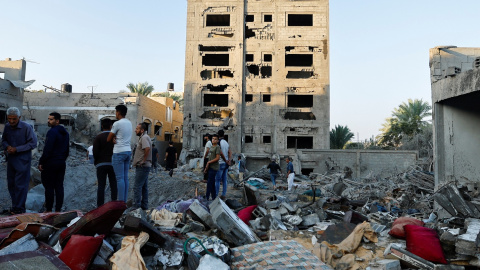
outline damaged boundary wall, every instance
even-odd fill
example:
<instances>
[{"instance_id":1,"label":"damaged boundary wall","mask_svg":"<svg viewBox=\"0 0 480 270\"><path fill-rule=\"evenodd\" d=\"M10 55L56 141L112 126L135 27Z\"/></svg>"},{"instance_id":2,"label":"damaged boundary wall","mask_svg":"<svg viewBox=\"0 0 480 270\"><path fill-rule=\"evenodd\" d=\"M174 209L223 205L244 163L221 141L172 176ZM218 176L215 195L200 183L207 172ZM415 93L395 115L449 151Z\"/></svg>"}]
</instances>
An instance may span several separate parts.
<instances>
[{"instance_id":1,"label":"damaged boundary wall","mask_svg":"<svg viewBox=\"0 0 480 270\"><path fill-rule=\"evenodd\" d=\"M377 177L383 178L403 172L416 165L418 161L418 151L356 150L297 150L297 154L293 156L294 169L297 175L301 174L308 175L311 173L317 173L324 174L328 172L346 172L354 178ZM247 159L247 169L250 171L256 171L269 164L271 159L251 157ZM279 163L283 173L286 167L286 163L282 157Z\"/></svg>"},{"instance_id":2,"label":"damaged boundary wall","mask_svg":"<svg viewBox=\"0 0 480 270\"><path fill-rule=\"evenodd\" d=\"M133 93L100 93L96 94L86 93L55 93L33 92L25 92L22 119L30 119L34 124L35 129L42 137L48 131L47 120L49 113L56 111L61 114L61 118L60 122L65 126L70 133L73 140L87 144L92 143L94 138L101 130L100 125L100 121L105 118L116 120L115 115L115 106L121 104L125 104L128 109L126 118L131 121L133 130L139 122L146 122L150 124L148 134L152 139L154 136L157 141L167 141L171 140L176 143L182 143L182 120L183 116L177 103L170 98L162 97L155 97L151 98ZM137 139L136 136L132 136L132 143L136 143Z\"/></svg>"},{"instance_id":3,"label":"damaged boundary wall","mask_svg":"<svg viewBox=\"0 0 480 270\"><path fill-rule=\"evenodd\" d=\"M213 0L189 0L187 11L187 35L185 73L184 147L203 153L203 133L217 133L219 129L223 129L233 152L245 154L247 157L268 158L273 155L295 155L297 149L329 149L330 100L329 87L329 0L296 1L284 0L260 1L230 0L223 1Z\"/></svg>"},{"instance_id":4,"label":"damaged boundary wall","mask_svg":"<svg viewBox=\"0 0 480 270\"><path fill-rule=\"evenodd\" d=\"M479 184L480 167L478 165L478 156L480 152L479 136L480 132L480 107L477 103L480 99L480 48L458 48L454 46L441 46L430 49L430 68L433 110L435 171L435 182L436 190L449 183L456 182L458 187L466 187L470 191L478 190Z\"/></svg>"}]
</instances>

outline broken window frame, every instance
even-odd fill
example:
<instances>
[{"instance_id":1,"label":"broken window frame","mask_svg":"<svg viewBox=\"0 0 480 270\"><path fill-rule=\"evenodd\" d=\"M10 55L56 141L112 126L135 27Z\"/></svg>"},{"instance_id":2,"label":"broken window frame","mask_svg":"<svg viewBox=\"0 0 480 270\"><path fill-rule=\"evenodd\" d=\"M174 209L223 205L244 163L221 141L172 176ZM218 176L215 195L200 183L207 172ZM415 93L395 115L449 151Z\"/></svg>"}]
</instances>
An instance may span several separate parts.
<instances>
[{"instance_id":1,"label":"broken window frame","mask_svg":"<svg viewBox=\"0 0 480 270\"><path fill-rule=\"evenodd\" d=\"M254 143L254 138L252 134L248 135L245 135L244 137L244 141L246 144L249 143Z\"/></svg>"},{"instance_id":2,"label":"broken window frame","mask_svg":"<svg viewBox=\"0 0 480 270\"><path fill-rule=\"evenodd\" d=\"M313 149L313 145L314 143L313 138L315 137L311 136L287 136L287 143L286 148L289 149ZM307 144L311 145L311 147L305 147L299 148L298 145L299 145L297 140L302 138L311 140L311 142L307 142ZM294 140L295 147L292 147L292 140Z\"/></svg>"},{"instance_id":3,"label":"broken window frame","mask_svg":"<svg viewBox=\"0 0 480 270\"><path fill-rule=\"evenodd\" d=\"M313 108L314 106L314 95L310 94L287 94L286 101L286 107L289 108ZM303 99L308 98L307 102ZM302 99L301 100L301 101L298 100ZM293 99L298 99L296 100Z\"/></svg>"},{"instance_id":4,"label":"broken window frame","mask_svg":"<svg viewBox=\"0 0 480 270\"><path fill-rule=\"evenodd\" d=\"M208 93L204 93L202 97L203 103L202 101L203 107L228 107L229 105L229 95L227 94L220 94ZM216 100L217 100L217 102L213 103L206 103L208 102L207 97L208 99L212 98ZM221 99L219 102L218 101L220 99Z\"/></svg>"},{"instance_id":5,"label":"broken window frame","mask_svg":"<svg viewBox=\"0 0 480 270\"><path fill-rule=\"evenodd\" d=\"M230 27L231 25L231 18L230 14L207 14L205 17L205 27ZM228 17L228 23L221 24L223 23L221 22L226 22L226 20L221 20L219 19L223 17ZM212 18L218 18L218 21L214 19ZM210 23L209 22L209 18L211 18Z\"/></svg>"},{"instance_id":6,"label":"broken window frame","mask_svg":"<svg viewBox=\"0 0 480 270\"><path fill-rule=\"evenodd\" d=\"M314 63L314 55L309 53L310 54L290 53L289 54L285 54L285 67L313 67ZM302 58L303 59L298 59L298 58Z\"/></svg>"},{"instance_id":7,"label":"broken window frame","mask_svg":"<svg viewBox=\"0 0 480 270\"><path fill-rule=\"evenodd\" d=\"M287 27L310 27L314 26L313 19L313 14L301 14L289 13L291 14L287 14ZM302 25L302 21L306 19L300 19L301 16L309 16L308 22L311 22L309 23L303 23Z\"/></svg>"},{"instance_id":8,"label":"broken window frame","mask_svg":"<svg viewBox=\"0 0 480 270\"><path fill-rule=\"evenodd\" d=\"M220 54L211 53L207 54L203 54L202 57L202 66L207 67L218 67L216 66L223 67L228 67L230 64L230 54Z\"/></svg>"}]
</instances>

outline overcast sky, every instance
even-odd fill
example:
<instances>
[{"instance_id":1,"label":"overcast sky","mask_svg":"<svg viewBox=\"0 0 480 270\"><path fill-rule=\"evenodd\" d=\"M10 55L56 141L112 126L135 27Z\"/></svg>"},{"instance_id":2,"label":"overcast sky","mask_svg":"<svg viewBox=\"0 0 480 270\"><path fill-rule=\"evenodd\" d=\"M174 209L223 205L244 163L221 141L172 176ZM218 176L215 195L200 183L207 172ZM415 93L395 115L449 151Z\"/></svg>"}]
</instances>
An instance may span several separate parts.
<instances>
[{"instance_id":1,"label":"overcast sky","mask_svg":"<svg viewBox=\"0 0 480 270\"><path fill-rule=\"evenodd\" d=\"M43 89L43 85L60 88L62 83L72 83L74 92L88 92L95 85L94 92L117 92L124 89L128 82L149 82L158 91L165 91L168 82L173 82L177 91L183 91L186 20L186 0L100 1L87 0L79 1L49 0L0 0L1 17L0 50L0 59L11 58L15 60L25 58L30 61L27 65L27 80L35 79L32 89ZM355 135L354 140L362 140L378 135L382 124L394 108L410 98L431 101L428 60L428 49L441 45L454 45L460 47L480 47L479 21L480 0L447 1L443 0L404 0L400 1L372 0L330 0L330 21L331 129L337 124L348 126Z\"/></svg>"}]
</instances>

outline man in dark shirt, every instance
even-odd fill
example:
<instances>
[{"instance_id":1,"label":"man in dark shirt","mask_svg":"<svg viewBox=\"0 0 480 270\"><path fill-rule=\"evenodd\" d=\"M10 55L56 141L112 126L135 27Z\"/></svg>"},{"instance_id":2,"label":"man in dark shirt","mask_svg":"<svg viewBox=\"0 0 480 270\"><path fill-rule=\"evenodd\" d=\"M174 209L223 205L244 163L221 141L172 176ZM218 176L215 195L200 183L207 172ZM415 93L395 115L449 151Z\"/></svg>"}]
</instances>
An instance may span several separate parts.
<instances>
[{"instance_id":1,"label":"man in dark shirt","mask_svg":"<svg viewBox=\"0 0 480 270\"><path fill-rule=\"evenodd\" d=\"M63 204L64 194L64 188L63 184L64 180L66 165L66 160L69 154L69 134L65 128L60 123L60 114L56 112L51 112L48 118L48 126L52 128L46 134L45 144L42 155L40 159L38 168L41 172L41 179L45 189L45 202L46 212L51 212L53 207L55 196L55 211L60 212Z\"/></svg>"},{"instance_id":2,"label":"man in dark shirt","mask_svg":"<svg viewBox=\"0 0 480 270\"><path fill-rule=\"evenodd\" d=\"M272 157L271 162L267 167L267 169L270 169L271 180L273 185L274 190L276 190L276 185L275 181L278 176L278 172L279 170L281 174L281 170L279 165L277 164L275 159L273 158Z\"/></svg>"},{"instance_id":3,"label":"man in dark shirt","mask_svg":"<svg viewBox=\"0 0 480 270\"><path fill-rule=\"evenodd\" d=\"M108 142L107 139L111 129L112 123L110 119L106 118L101 121L102 132L96 136L93 145L93 154L94 164L96 168L98 185L97 196L97 207L98 207L104 204L105 190L107 175L109 180L111 195L111 200L113 201L117 200L117 183L115 173L112 164L112 159L114 144L113 142Z\"/></svg>"},{"instance_id":4,"label":"man in dark shirt","mask_svg":"<svg viewBox=\"0 0 480 270\"><path fill-rule=\"evenodd\" d=\"M171 141L169 142L169 146L166 150L165 160L166 162L166 170L170 171L170 176L174 175L173 174L173 169L175 165L177 158L177 151L175 147L173 147L173 142Z\"/></svg>"},{"instance_id":5,"label":"man in dark shirt","mask_svg":"<svg viewBox=\"0 0 480 270\"><path fill-rule=\"evenodd\" d=\"M5 125L4 132L2 136L2 146L8 158L7 169L7 174L8 190L10 194L12 202L12 206L10 210L6 210L3 212L8 213L17 214L25 212L25 204L29 187L31 162L32 157L31 150L37 147L37 138L33 129L30 125L24 122L20 121L21 115L20 110L15 107L7 108L7 119L8 123Z\"/></svg>"}]
</instances>

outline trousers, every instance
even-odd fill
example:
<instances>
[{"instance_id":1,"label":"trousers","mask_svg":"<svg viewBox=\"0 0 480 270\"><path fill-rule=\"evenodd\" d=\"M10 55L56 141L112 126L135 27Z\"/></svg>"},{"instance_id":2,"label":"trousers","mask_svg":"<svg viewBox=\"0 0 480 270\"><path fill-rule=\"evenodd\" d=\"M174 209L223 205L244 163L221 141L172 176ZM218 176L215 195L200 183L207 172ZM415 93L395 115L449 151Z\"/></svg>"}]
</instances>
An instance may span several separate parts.
<instances>
[{"instance_id":1,"label":"trousers","mask_svg":"<svg viewBox=\"0 0 480 270\"><path fill-rule=\"evenodd\" d=\"M54 202L55 199L55 211L60 212L62 208L63 204L64 196L64 185L63 187L66 164L64 163L62 164L50 165L44 165L41 174L41 180L43 185L45 189L45 203L46 211L48 212L52 211Z\"/></svg>"},{"instance_id":2,"label":"trousers","mask_svg":"<svg viewBox=\"0 0 480 270\"><path fill-rule=\"evenodd\" d=\"M106 180L108 175L108 177L111 194L111 201L113 201L117 200L117 184L116 177L114 171L113 166L109 165L105 165L97 167L97 179L98 183L97 198L97 207L98 207L104 204L105 194Z\"/></svg>"}]
</instances>

